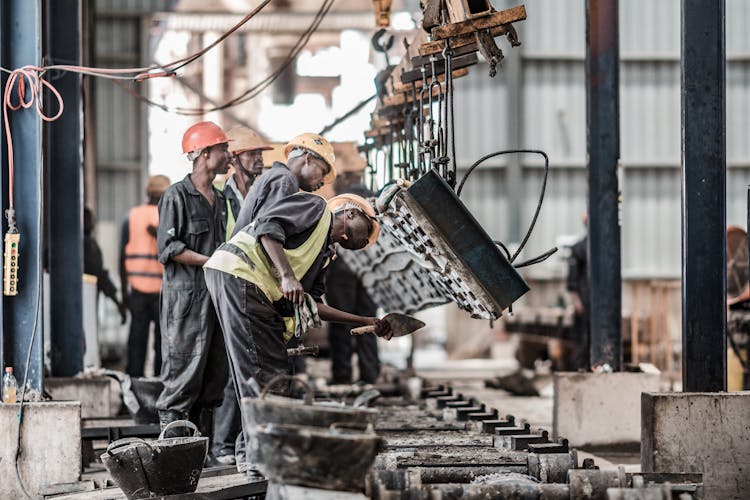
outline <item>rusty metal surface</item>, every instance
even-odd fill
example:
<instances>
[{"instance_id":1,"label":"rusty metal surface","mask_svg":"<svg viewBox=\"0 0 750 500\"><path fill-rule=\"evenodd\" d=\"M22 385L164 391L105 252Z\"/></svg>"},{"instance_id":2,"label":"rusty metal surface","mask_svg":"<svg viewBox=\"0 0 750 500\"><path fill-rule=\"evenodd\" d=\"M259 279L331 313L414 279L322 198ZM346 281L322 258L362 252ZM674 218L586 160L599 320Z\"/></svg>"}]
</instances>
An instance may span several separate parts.
<instances>
[{"instance_id":1,"label":"rusty metal surface","mask_svg":"<svg viewBox=\"0 0 750 500\"><path fill-rule=\"evenodd\" d=\"M527 424L513 426L515 418L498 419L496 412L486 412L487 419L476 421L482 425L469 426L467 422L445 422L445 411L458 411L457 403L468 403L475 407L488 407L467 395L458 394L451 386L423 387L420 400L399 406L395 397L376 402L379 413L376 432L386 443L377 456L367 480L366 496L376 499L459 498L471 499L504 498L569 500L573 498L607 500L607 487L614 486L622 488L629 498L650 498L644 488L655 485L674 497L687 491L694 499L700 499L700 477L677 474L637 478L621 469L614 471L600 471L590 458L579 464L577 451L568 449L567 441L548 442L548 433L540 429L533 429ZM514 449L493 446L493 441L498 439L512 445ZM443 406L451 403L456 408L436 409L438 397ZM538 447L533 453L524 449L534 446ZM568 482L568 473L573 473L573 481Z\"/></svg>"}]
</instances>

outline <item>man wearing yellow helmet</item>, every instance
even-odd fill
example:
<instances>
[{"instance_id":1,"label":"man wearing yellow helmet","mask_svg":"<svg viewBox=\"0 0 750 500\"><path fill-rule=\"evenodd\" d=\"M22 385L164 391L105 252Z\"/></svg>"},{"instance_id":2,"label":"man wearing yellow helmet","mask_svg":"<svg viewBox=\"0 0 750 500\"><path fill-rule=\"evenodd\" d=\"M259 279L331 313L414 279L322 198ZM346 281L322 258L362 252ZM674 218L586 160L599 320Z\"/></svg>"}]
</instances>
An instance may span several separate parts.
<instances>
[{"instance_id":1,"label":"man wearing yellow helmet","mask_svg":"<svg viewBox=\"0 0 750 500\"><path fill-rule=\"evenodd\" d=\"M336 177L335 162L335 156L332 145L320 135L309 133L305 133L294 138L286 144L283 151L288 163L275 162L271 168L258 178L250 189L236 222L234 234L241 228L253 222L263 207L273 205L278 201L300 191L313 192L320 188L325 184L332 184Z\"/></svg>"},{"instance_id":2,"label":"man wearing yellow helmet","mask_svg":"<svg viewBox=\"0 0 750 500\"><path fill-rule=\"evenodd\" d=\"M233 237L217 249L205 265L206 283L217 310L227 346L233 378L240 398L257 396L248 382L252 378L263 386L278 374L291 374L291 363L286 351L286 344L293 337L301 334L304 314L316 307L321 320L376 326L378 335L388 335L388 325L376 318L350 314L325 305L320 298L325 292L325 277L328 264L334 256L334 244L353 250L366 248L376 241L380 228L372 208L367 201L355 195L341 195L327 202L316 194L296 192L262 209L253 223L237 229ZM245 458L247 465L237 465L251 472L256 464L251 445Z\"/></svg>"}]
</instances>

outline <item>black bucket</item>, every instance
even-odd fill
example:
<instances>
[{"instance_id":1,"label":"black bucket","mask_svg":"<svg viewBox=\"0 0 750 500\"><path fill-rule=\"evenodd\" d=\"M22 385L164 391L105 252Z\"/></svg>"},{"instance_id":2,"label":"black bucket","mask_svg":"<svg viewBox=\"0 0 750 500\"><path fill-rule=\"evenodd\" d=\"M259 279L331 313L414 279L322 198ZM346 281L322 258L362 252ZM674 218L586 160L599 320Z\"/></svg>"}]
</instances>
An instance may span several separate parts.
<instances>
[{"instance_id":1,"label":"black bucket","mask_svg":"<svg viewBox=\"0 0 750 500\"><path fill-rule=\"evenodd\" d=\"M257 425L269 423L301 425L327 428L335 424L364 429L369 425L375 425L379 411L366 408L356 408L328 403L317 403L312 400L313 391L305 382L295 377L281 376L272 380L258 398L242 398L242 415L245 428L252 429ZM292 381L302 386L305 394L304 400L274 396L267 397L267 392L277 380Z\"/></svg>"},{"instance_id":2,"label":"black bucket","mask_svg":"<svg viewBox=\"0 0 750 500\"><path fill-rule=\"evenodd\" d=\"M259 469L272 483L304 486L331 490L354 491L363 491L365 486L365 478L383 442L374 432L348 429L335 426L327 429L295 425L269 424L257 426Z\"/></svg>"},{"instance_id":3,"label":"black bucket","mask_svg":"<svg viewBox=\"0 0 750 500\"><path fill-rule=\"evenodd\" d=\"M193 423L183 420L178 420L167 425L157 440L149 442L139 438L127 438L112 442L101 456L101 460L117 485L129 499L149 498L194 492L198 485L208 448L208 437L202 437ZM175 427L187 427L193 430L194 436L190 437L163 438L164 432Z\"/></svg>"}]
</instances>

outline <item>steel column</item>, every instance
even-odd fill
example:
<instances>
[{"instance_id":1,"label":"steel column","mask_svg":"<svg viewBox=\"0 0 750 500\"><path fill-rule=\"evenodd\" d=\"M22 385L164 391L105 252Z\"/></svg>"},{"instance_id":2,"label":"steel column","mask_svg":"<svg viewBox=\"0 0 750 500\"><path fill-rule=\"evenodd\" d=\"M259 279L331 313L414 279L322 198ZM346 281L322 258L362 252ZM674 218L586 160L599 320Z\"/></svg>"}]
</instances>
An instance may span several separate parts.
<instances>
[{"instance_id":1,"label":"steel column","mask_svg":"<svg viewBox=\"0 0 750 500\"><path fill-rule=\"evenodd\" d=\"M681 29L682 149L682 308L683 390L691 392L726 391L726 156L725 85L726 81L725 14L725 0L681 0Z\"/></svg>"},{"instance_id":2,"label":"steel column","mask_svg":"<svg viewBox=\"0 0 750 500\"><path fill-rule=\"evenodd\" d=\"M83 357L84 339L82 309L83 237L82 225L83 131L81 76L73 73L49 74L50 81L61 94L65 104L65 112L56 122L46 123L45 159L48 169L47 198L50 300L51 374L55 376L72 376L83 370ZM81 64L81 0L45 0L46 33L45 50L47 63ZM46 96L48 105L54 104L49 92Z\"/></svg>"},{"instance_id":3,"label":"steel column","mask_svg":"<svg viewBox=\"0 0 750 500\"><path fill-rule=\"evenodd\" d=\"M34 107L9 112L9 123L13 140L15 164L15 180L14 185L16 218L20 235L18 285L18 296L2 297L2 360L4 364L13 366L20 385L28 371L28 382L30 389L42 391L43 379L42 259L42 187L42 130L40 118ZM0 3L0 59L3 67L12 69L41 63L42 21L40 0L7 0ZM1 158L4 180L0 196L3 210L8 208L7 151L3 146ZM7 223L3 220L3 232L7 231ZM8 75L2 74L3 86ZM30 352L28 366L25 360ZM3 139L7 141L3 128Z\"/></svg>"},{"instance_id":4,"label":"steel column","mask_svg":"<svg viewBox=\"0 0 750 500\"><path fill-rule=\"evenodd\" d=\"M621 314L621 251L619 213L619 189L617 173L620 154L619 129L619 59L618 24L618 0L587 0L586 59L588 188L589 237L588 242L588 270L591 294L591 366L608 363L616 372L620 369L622 361Z\"/></svg>"}]
</instances>

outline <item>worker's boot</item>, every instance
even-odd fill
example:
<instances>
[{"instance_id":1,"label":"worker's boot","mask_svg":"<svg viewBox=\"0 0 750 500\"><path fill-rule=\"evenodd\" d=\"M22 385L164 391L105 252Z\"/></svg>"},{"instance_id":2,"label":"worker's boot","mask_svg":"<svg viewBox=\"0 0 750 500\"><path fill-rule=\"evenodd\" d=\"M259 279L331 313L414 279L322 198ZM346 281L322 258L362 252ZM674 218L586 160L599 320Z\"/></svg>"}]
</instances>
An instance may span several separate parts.
<instances>
[{"instance_id":1,"label":"worker's boot","mask_svg":"<svg viewBox=\"0 0 750 500\"><path fill-rule=\"evenodd\" d=\"M179 420L187 420L188 416L187 412L176 410L158 410L160 429L163 431L166 426L170 423ZM177 428L168 430L164 435L163 438L182 437L189 435L189 429L182 427L184 428Z\"/></svg>"},{"instance_id":2,"label":"worker's boot","mask_svg":"<svg viewBox=\"0 0 750 500\"><path fill-rule=\"evenodd\" d=\"M196 424L202 436L209 438L208 447L208 451L204 463L204 467L213 467L222 466L223 464L217 460L212 451L214 435L214 407L208 407L202 406L196 416L197 420Z\"/></svg>"}]
</instances>

